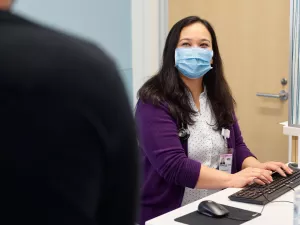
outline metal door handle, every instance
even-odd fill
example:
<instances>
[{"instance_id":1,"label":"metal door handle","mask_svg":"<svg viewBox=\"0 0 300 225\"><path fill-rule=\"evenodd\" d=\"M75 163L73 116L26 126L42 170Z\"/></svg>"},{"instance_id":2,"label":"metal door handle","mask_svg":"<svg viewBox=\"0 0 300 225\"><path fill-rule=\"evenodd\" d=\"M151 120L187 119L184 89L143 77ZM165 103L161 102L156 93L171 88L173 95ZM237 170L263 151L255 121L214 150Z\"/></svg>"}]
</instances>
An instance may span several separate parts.
<instances>
[{"instance_id":1,"label":"metal door handle","mask_svg":"<svg viewBox=\"0 0 300 225\"><path fill-rule=\"evenodd\" d=\"M281 90L279 94L275 94L261 93L257 93L256 96L262 97L273 98L277 98L283 101L287 100L288 98L288 92L284 91L286 90Z\"/></svg>"}]
</instances>

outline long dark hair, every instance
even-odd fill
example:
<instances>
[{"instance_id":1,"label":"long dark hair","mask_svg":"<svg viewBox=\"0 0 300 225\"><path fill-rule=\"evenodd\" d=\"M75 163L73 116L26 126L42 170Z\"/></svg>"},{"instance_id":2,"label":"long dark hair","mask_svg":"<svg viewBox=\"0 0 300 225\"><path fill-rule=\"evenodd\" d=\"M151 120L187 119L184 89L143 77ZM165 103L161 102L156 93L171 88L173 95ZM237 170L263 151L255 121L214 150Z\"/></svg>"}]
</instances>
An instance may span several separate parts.
<instances>
[{"instance_id":1,"label":"long dark hair","mask_svg":"<svg viewBox=\"0 0 300 225\"><path fill-rule=\"evenodd\" d=\"M146 82L141 88L138 93L138 98L144 102L150 102L155 105L164 104L168 105L171 115L177 120L180 125L182 123L190 125L194 123L193 116L196 112L192 108L187 92L189 90L180 77L177 69L175 66L175 61L174 54L183 28L195 23L202 23L207 28L211 35L212 39L212 48L214 52L212 69L204 76L203 81L207 91L207 95L210 101L216 120L215 128L219 130L223 128L228 128L235 122L233 117L235 102L232 96L231 91L225 79L223 69L222 61L218 47L216 35L213 28L209 23L209 22L196 16L192 16L183 19L176 23L169 32L165 45L163 56L162 65L158 73Z\"/></svg>"}]
</instances>

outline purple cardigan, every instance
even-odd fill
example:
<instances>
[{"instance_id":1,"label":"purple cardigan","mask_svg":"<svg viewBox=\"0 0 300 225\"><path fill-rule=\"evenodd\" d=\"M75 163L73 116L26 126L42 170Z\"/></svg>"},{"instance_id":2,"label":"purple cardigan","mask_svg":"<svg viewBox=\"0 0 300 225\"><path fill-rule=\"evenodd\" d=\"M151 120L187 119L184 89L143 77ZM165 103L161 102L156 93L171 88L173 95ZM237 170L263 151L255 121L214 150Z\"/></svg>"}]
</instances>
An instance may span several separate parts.
<instances>
[{"instance_id":1,"label":"purple cardigan","mask_svg":"<svg viewBox=\"0 0 300 225\"><path fill-rule=\"evenodd\" d=\"M157 106L139 101L136 110L136 119L139 138L139 143L141 151L143 175L141 185L141 211L139 224L144 225L146 221L173 210L181 206L185 187L195 188L199 176L202 163L188 158L188 150L187 141L181 142L178 136L178 130L176 120L171 116L167 107L163 105ZM232 167L232 173L240 171L244 159L253 155L244 143L237 120L230 130L230 136L227 146L234 149Z\"/></svg>"}]
</instances>

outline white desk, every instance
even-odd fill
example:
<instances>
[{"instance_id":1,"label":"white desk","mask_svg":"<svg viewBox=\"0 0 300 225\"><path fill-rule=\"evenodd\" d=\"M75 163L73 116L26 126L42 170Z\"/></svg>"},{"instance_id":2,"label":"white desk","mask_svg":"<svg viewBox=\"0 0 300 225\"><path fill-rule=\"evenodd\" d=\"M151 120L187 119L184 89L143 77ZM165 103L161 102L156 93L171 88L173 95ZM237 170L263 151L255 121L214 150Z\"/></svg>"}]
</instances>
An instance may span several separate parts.
<instances>
[{"instance_id":1,"label":"white desk","mask_svg":"<svg viewBox=\"0 0 300 225\"><path fill-rule=\"evenodd\" d=\"M175 222L174 219L185 215L194 211L198 208L199 203L204 200L210 200L226 205L256 212L261 212L262 206L250 204L235 202L228 199L228 196L236 192L241 189L229 188L214 194L195 202L182 207L163 215L146 222L146 225L182 225L182 223ZM289 203L277 202L266 204L264 211L261 216L248 222L243 223L246 225L261 225L265 224L274 225L293 225L293 204ZM290 191L273 201L294 201L294 192ZM300 186L299 186L294 190L300 190Z\"/></svg>"}]
</instances>

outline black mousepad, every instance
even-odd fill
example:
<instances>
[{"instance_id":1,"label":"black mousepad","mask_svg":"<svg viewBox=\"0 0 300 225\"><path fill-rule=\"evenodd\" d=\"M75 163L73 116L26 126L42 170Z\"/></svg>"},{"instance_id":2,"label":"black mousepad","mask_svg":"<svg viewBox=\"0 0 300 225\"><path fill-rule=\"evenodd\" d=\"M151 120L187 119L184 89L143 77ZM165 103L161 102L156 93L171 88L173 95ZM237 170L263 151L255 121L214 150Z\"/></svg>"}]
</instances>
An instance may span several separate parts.
<instances>
[{"instance_id":1,"label":"black mousepad","mask_svg":"<svg viewBox=\"0 0 300 225\"><path fill-rule=\"evenodd\" d=\"M260 216L261 214L255 212L232 207L224 205L223 206L228 209L229 213L228 217L231 217L229 218L224 217L222 218L214 218L210 217L200 214L196 211L191 213L175 219L176 222L180 222L181 223L191 225L209 225L239 225L251 220ZM240 220L247 220L245 221L238 221ZM235 219L230 219L230 218L234 218Z\"/></svg>"}]
</instances>

